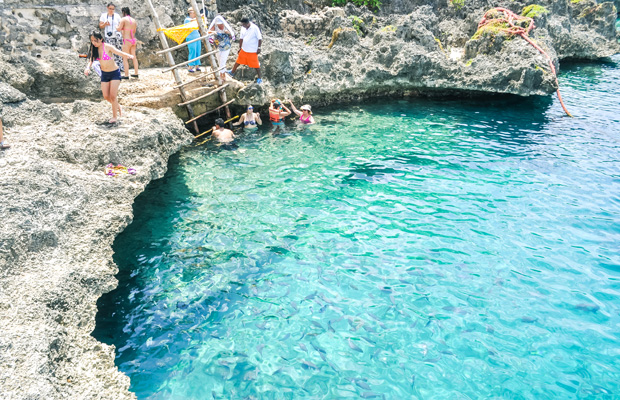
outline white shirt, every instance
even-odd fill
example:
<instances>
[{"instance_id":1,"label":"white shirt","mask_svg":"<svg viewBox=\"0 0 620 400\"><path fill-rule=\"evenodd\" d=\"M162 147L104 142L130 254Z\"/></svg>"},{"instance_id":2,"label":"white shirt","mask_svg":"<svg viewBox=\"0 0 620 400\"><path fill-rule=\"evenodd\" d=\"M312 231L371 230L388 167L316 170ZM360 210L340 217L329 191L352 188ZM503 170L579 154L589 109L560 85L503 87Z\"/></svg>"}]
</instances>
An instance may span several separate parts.
<instances>
[{"instance_id":1,"label":"white shirt","mask_svg":"<svg viewBox=\"0 0 620 400\"><path fill-rule=\"evenodd\" d=\"M120 14L115 13L111 17L107 12L102 14L100 18L100 22L108 22L111 24L105 27L104 35L104 39L110 37L107 32L112 32L113 36L117 35L117 28L120 23L121 19Z\"/></svg>"},{"instance_id":2,"label":"white shirt","mask_svg":"<svg viewBox=\"0 0 620 400\"><path fill-rule=\"evenodd\" d=\"M240 37L243 41L242 46L242 50L248 53L257 53L258 46L259 44L259 40L262 40L262 35L259 29L254 23L250 22L250 27L246 29L247 28L242 27L240 33Z\"/></svg>"}]
</instances>

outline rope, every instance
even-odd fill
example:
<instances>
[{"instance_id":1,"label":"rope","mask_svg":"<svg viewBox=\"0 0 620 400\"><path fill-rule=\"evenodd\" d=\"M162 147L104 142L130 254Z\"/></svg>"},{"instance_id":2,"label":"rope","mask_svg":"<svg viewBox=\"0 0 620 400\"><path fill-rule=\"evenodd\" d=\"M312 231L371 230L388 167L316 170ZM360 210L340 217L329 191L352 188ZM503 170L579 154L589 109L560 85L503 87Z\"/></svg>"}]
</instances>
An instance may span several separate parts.
<instances>
[{"instance_id":1,"label":"rope","mask_svg":"<svg viewBox=\"0 0 620 400\"><path fill-rule=\"evenodd\" d=\"M556 71L550 56L528 36L529 32L535 27L533 18L518 15L508 9L500 8L492 8L486 12L478 25L478 31L487 25L492 24L496 30L505 32L511 35L519 35L547 58L551 70L554 76L557 87L557 95L563 109L568 116L573 117L564 105L559 88L559 84ZM497 26L502 23L506 23L509 27L503 27Z\"/></svg>"}]
</instances>

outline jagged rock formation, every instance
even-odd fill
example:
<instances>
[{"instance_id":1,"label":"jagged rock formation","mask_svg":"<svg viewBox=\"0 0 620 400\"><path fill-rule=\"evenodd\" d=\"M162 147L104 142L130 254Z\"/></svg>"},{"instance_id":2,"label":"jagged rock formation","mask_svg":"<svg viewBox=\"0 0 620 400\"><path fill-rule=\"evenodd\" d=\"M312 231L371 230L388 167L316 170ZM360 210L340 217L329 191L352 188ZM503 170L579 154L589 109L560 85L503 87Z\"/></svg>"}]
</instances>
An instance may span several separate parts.
<instances>
[{"instance_id":1,"label":"jagged rock formation","mask_svg":"<svg viewBox=\"0 0 620 400\"><path fill-rule=\"evenodd\" d=\"M12 150L0 152L1 184L0 273L0 399L130 399L128 378L116 371L113 349L96 341L89 335L94 327L97 297L115 287L111 245L115 237L131 220L133 200L149 181L163 175L168 157L192 137L171 111L157 109L179 101L171 94L164 103L155 99L153 85L140 92L142 83L122 83L121 93L130 105L146 105L159 110L127 107L123 125L111 130L95 123L109 117L109 105L81 100L62 105L48 105L25 97L49 100L101 99L98 79L82 75L85 62L76 55L86 50L88 32L94 29L105 4L88 0L0 0L0 105ZM246 15L256 20L265 35L261 59L266 85L231 85L239 104L265 105L273 95L320 105L382 95L426 95L452 93L510 93L527 96L551 94L556 88L545 59L525 41L496 32L476 33L478 22L488 8L499 6L523 13L531 3L520 0L493 3L482 0L386 0L378 13L350 6L331 9L329 0L262 2L258 0L232 0L218 3L219 10L233 23ZM592 0L546 0L532 9L537 27L531 35L555 61L568 58L595 59L611 56L619 50L614 24L617 10L610 2L597 4ZM153 53L159 48L153 24L142 1L128 0L116 6L129 6L141 26L138 33L142 66L163 65L163 59ZM171 0L155 0L162 22L168 26L181 22L188 4ZM103 176L103 166L110 162L134 166L139 174L114 178ZM240 70L241 80L252 80L252 71ZM179 61L187 56L181 51L176 56Z\"/></svg>"},{"instance_id":2,"label":"jagged rock formation","mask_svg":"<svg viewBox=\"0 0 620 400\"><path fill-rule=\"evenodd\" d=\"M126 109L124 121L117 129L95 124L109 117L109 104L80 101L67 105L49 105L26 99L26 95L0 82L0 106L6 129L5 135L13 145L10 150L0 152L0 170L3 176L0 186L2 224L0 228L0 393L1 399L130 399L129 380L115 368L113 348L97 342L90 334L95 327L96 300L116 286L116 267L112 260L113 238L131 222L133 200L151 180L163 176L169 156L191 140L192 136L170 110ZM120 163L137 168L137 174L113 178L103 175L107 163Z\"/></svg>"},{"instance_id":3,"label":"jagged rock formation","mask_svg":"<svg viewBox=\"0 0 620 400\"><path fill-rule=\"evenodd\" d=\"M273 96L288 97L315 103L324 103L383 95L451 93L457 91L507 93L522 95L543 95L552 93L556 88L544 58L531 46L522 40L501 35L483 35L473 39L480 18L490 7L501 6L520 14L532 3L523 0L495 3L482 0L435 0L428 2L413 0L385 0L380 11L374 12L349 5L344 8L323 7L329 2L296 2L291 0L280 2L221 2L218 9L233 23L247 14L261 26L265 37L261 60L267 84L260 87L249 85L239 93L239 103L265 104ZM13 0L6 0L9 7L0 12L0 37L5 55L0 61L0 77L31 96L46 97L97 98L97 79L82 77L83 62L73 57L86 49L88 32L94 28L103 8L100 3L59 0L28 6ZM611 2L598 4L593 0L546 0L534 5L543 11L534 16L536 27L531 35L551 56L557 64L560 59L597 59L616 54L620 49L616 39L615 20L617 11ZM143 42L139 54L143 66L163 65L163 58L154 54L159 47L155 30L147 9L142 2L131 0L117 6L129 6L140 25L137 37ZM156 0L156 7L164 24L169 26L182 21L187 4L164 0ZM254 75L247 71L240 74L241 78L251 81ZM180 51L176 56L180 61L186 54ZM228 61L234 63L235 50Z\"/></svg>"}]
</instances>

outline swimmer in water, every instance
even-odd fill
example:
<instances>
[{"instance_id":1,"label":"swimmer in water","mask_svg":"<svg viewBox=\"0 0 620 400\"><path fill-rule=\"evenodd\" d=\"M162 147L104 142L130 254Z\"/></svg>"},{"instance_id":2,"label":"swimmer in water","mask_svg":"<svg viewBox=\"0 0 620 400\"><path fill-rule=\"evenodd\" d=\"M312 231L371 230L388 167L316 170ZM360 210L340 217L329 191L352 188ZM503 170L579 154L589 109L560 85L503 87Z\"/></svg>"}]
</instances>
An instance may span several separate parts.
<instances>
[{"instance_id":1,"label":"swimmer in water","mask_svg":"<svg viewBox=\"0 0 620 400\"><path fill-rule=\"evenodd\" d=\"M235 126L238 126L242 124L246 130L253 130L258 128L258 125L262 125L262 121L259 113L254 113L252 105L249 105L247 109L246 113L242 114L238 122L232 124Z\"/></svg>"},{"instance_id":2,"label":"swimmer in water","mask_svg":"<svg viewBox=\"0 0 620 400\"><path fill-rule=\"evenodd\" d=\"M293 111L296 115L300 117L299 120L302 124L307 125L316 123L312 115L311 106L306 104L306 105L301 106L299 110L294 105L290 99L289 102Z\"/></svg>"},{"instance_id":3,"label":"swimmer in water","mask_svg":"<svg viewBox=\"0 0 620 400\"><path fill-rule=\"evenodd\" d=\"M279 99L275 99L271 101L269 109L269 116L272 123L274 127L274 133L277 133L284 125L284 118L291 114L291 111L283 105Z\"/></svg>"},{"instance_id":4,"label":"swimmer in water","mask_svg":"<svg viewBox=\"0 0 620 400\"><path fill-rule=\"evenodd\" d=\"M213 127L212 136L219 142L223 144L231 143L236 137L231 129L226 129L224 120L220 118L215 120L215 126Z\"/></svg>"}]
</instances>

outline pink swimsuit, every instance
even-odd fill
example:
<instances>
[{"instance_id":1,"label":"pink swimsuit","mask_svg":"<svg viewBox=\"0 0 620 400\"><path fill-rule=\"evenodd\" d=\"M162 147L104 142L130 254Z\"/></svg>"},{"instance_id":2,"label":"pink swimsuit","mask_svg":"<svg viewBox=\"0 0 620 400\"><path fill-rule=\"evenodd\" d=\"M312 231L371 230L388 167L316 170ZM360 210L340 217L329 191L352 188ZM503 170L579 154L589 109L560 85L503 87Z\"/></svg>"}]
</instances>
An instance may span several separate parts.
<instances>
[{"instance_id":1,"label":"pink swimsuit","mask_svg":"<svg viewBox=\"0 0 620 400\"><path fill-rule=\"evenodd\" d=\"M96 60L107 61L107 60L111 60L111 58L105 51L105 43L102 43L101 49L103 54L102 54L101 58L97 58Z\"/></svg>"},{"instance_id":2,"label":"pink swimsuit","mask_svg":"<svg viewBox=\"0 0 620 400\"><path fill-rule=\"evenodd\" d=\"M134 36L134 30L130 28L128 29L122 29L123 31L127 30L131 32L130 33L131 39L123 39L123 44L128 43L135 45L136 43L136 39ZM128 17L131 23L133 23L133 19L129 16Z\"/></svg>"},{"instance_id":3,"label":"pink swimsuit","mask_svg":"<svg viewBox=\"0 0 620 400\"><path fill-rule=\"evenodd\" d=\"M307 119L304 120L303 117L303 113L300 117L300 121L305 124L310 124L311 122L310 120L311 118L310 114Z\"/></svg>"}]
</instances>

